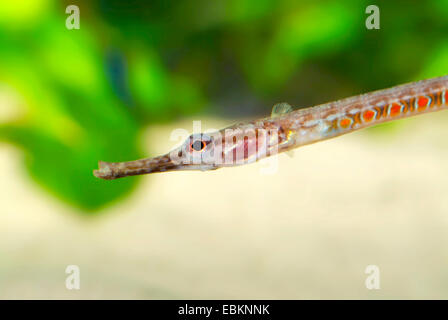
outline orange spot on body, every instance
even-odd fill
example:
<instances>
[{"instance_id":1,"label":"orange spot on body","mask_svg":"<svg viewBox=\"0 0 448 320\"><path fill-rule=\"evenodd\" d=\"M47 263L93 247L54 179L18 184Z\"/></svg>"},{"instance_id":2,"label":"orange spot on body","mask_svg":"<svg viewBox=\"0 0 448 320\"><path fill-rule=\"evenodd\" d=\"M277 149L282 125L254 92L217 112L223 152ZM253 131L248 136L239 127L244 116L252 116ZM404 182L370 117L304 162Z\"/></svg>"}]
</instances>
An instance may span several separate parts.
<instances>
[{"instance_id":1,"label":"orange spot on body","mask_svg":"<svg viewBox=\"0 0 448 320\"><path fill-rule=\"evenodd\" d=\"M349 127L351 124L352 120L348 118L343 118L345 119L341 119L339 125L340 123L340 127L344 128L344 129Z\"/></svg>"},{"instance_id":2,"label":"orange spot on body","mask_svg":"<svg viewBox=\"0 0 448 320\"><path fill-rule=\"evenodd\" d=\"M419 97L417 101L418 111L424 111L426 108L428 104L429 100L427 97Z\"/></svg>"},{"instance_id":3,"label":"orange spot on body","mask_svg":"<svg viewBox=\"0 0 448 320\"><path fill-rule=\"evenodd\" d=\"M390 116L394 117L395 116L399 115L401 112L402 107L401 105L397 103L393 103L392 105L391 103L390 110Z\"/></svg>"},{"instance_id":4,"label":"orange spot on body","mask_svg":"<svg viewBox=\"0 0 448 320\"><path fill-rule=\"evenodd\" d=\"M364 121L369 122L372 120L375 115L375 112L371 110L367 110L363 113L363 117Z\"/></svg>"}]
</instances>

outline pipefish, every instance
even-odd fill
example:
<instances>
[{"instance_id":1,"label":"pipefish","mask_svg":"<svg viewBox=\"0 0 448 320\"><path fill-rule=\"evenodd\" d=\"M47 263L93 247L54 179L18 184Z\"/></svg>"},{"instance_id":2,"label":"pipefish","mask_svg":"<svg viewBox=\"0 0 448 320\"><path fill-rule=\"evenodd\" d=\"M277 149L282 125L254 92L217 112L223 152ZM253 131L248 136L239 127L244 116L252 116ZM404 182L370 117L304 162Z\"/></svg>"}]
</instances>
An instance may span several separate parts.
<instances>
[{"instance_id":1,"label":"pipefish","mask_svg":"<svg viewBox=\"0 0 448 320\"><path fill-rule=\"evenodd\" d=\"M293 111L290 105L286 103L275 104L270 117L258 120L239 123L216 132L193 134L179 147L162 156L126 162L99 162L99 169L93 172L96 177L109 180L124 177L159 172L186 170L211 170L250 163L275 154L288 151L298 147L318 142L382 123L431 112L448 109L448 76L441 77L414 82L347 98L332 102Z\"/></svg>"}]
</instances>

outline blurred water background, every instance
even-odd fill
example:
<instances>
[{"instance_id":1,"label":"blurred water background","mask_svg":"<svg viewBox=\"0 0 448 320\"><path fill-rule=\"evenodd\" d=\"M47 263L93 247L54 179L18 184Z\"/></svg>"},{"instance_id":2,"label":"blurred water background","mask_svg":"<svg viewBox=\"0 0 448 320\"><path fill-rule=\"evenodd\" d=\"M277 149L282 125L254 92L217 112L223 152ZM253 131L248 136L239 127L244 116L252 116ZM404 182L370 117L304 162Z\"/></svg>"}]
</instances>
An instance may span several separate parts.
<instances>
[{"instance_id":1,"label":"blurred water background","mask_svg":"<svg viewBox=\"0 0 448 320\"><path fill-rule=\"evenodd\" d=\"M443 112L392 123L300 149L292 159L280 154L275 175L260 174L263 163L211 172L179 172L105 181L92 177L98 160L117 161L131 160L169 151L177 143L170 140L170 133L178 127L192 131L192 120L201 120L205 128L218 128L241 120L267 116L275 102L286 101L297 107L305 107L411 81L448 74L448 1L380 1L380 30L367 30L365 26L367 1L351 0L338 1L234 0L221 2L201 1L76 1L22 0L0 4L0 222L0 298L354 298L446 298L448 293L447 254L448 203L447 198L448 115ZM81 291L70 291L65 288L65 267L73 263L81 268ZM381 272L381 290L365 289L366 265L379 265ZM74 4L80 7L80 30L67 30L65 7Z\"/></svg>"}]
</instances>

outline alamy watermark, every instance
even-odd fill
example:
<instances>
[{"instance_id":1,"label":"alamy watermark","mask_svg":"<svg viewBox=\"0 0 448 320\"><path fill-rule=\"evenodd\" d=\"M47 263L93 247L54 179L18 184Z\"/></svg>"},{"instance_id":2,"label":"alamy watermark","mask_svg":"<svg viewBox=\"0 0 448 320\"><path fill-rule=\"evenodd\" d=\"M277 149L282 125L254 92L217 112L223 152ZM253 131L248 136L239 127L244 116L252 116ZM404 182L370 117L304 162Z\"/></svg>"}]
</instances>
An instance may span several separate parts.
<instances>
[{"instance_id":1,"label":"alamy watermark","mask_svg":"<svg viewBox=\"0 0 448 320\"><path fill-rule=\"evenodd\" d=\"M370 5L366 7L366 9L365 13L370 15L366 18L365 24L366 28L370 30L375 29L380 29L380 11L378 6L374 5Z\"/></svg>"},{"instance_id":2,"label":"alamy watermark","mask_svg":"<svg viewBox=\"0 0 448 320\"><path fill-rule=\"evenodd\" d=\"M365 281L365 285L367 289L372 290L379 290L380 288L380 270L378 266L376 265L368 265L365 269L365 274L367 274L368 275Z\"/></svg>"},{"instance_id":3,"label":"alamy watermark","mask_svg":"<svg viewBox=\"0 0 448 320\"><path fill-rule=\"evenodd\" d=\"M68 265L65 270L65 273L68 274L67 279L66 277L65 285L68 290L79 290L80 288L80 270L79 266L75 265Z\"/></svg>"},{"instance_id":4,"label":"alamy watermark","mask_svg":"<svg viewBox=\"0 0 448 320\"><path fill-rule=\"evenodd\" d=\"M78 6L76 5L70 5L66 7L66 14L70 14L69 15L66 19L66 28L70 30L75 29L80 29L80 11Z\"/></svg>"}]
</instances>

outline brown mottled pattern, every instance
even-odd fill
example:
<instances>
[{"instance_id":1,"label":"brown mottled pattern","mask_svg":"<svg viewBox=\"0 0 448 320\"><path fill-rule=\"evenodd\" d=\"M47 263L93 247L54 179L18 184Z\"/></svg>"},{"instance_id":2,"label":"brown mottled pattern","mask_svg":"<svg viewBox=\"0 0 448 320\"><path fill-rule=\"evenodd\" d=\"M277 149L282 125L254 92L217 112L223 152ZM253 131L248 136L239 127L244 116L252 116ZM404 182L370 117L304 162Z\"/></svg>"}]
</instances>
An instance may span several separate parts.
<instances>
[{"instance_id":1,"label":"brown mottled pattern","mask_svg":"<svg viewBox=\"0 0 448 320\"><path fill-rule=\"evenodd\" d=\"M300 109L289 114L285 115L280 118L270 120L284 127L288 127L296 132L296 139L285 148L289 149L327 139L357 130L385 122L413 116L419 114L441 110L447 108L446 101L444 105L441 104L441 96L448 87L448 76L447 76L405 84L388 89L380 90L304 109ZM421 95L431 99L430 106L422 111L418 111L416 107L417 100ZM390 105L395 102L403 104L402 112L398 115L392 117L388 114ZM349 116L353 121L351 125L345 129L340 128L338 120ZM372 110L376 113L375 118L370 121L364 121L361 115L367 110ZM306 128L305 123L313 120L321 124ZM436 104L435 97L440 102ZM299 134L302 130L303 134Z\"/></svg>"},{"instance_id":2,"label":"brown mottled pattern","mask_svg":"<svg viewBox=\"0 0 448 320\"><path fill-rule=\"evenodd\" d=\"M225 144L225 131L229 129L241 129L242 133L237 134L232 145L224 147L222 155L224 159L226 152L235 152L234 147L238 144L249 139L245 133L249 130L256 131L255 137L258 153L258 140L266 138L266 134L260 134L260 130L277 132L278 138L273 146L271 141L262 147L267 149L264 155L255 160L283 151L335 137L377 124L424 113L446 109L447 104L445 92L448 88L448 76L444 76L397 86L389 89L380 90L312 107L301 109L278 116L239 124L221 130L222 139L219 143ZM178 170L210 170L225 166L239 165L235 163L227 164L175 163L170 157L170 153L159 157L128 162L117 163L99 162L99 170L94 171L95 176L104 179L114 179L127 176L158 172ZM374 111L375 115L367 121L361 116L368 110ZM176 154L188 149L180 148L172 151ZM422 105L418 106L419 101L423 103L429 98L427 106ZM184 146L188 146L191 140L187 139ZM216 141L210 145L216 148ZM339 125L343 119L343 126ZM247 154L247 158L254 156Z\"/></svg>"}]
</instances>

